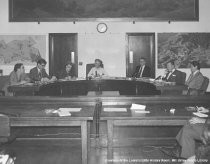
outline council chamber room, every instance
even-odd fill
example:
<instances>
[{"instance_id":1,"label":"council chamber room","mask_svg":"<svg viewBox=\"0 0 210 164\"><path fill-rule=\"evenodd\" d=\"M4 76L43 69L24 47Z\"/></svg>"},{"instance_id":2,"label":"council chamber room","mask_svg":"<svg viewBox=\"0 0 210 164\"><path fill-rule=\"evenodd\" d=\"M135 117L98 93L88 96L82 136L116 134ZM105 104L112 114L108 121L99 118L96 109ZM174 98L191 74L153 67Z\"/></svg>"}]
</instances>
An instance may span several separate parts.
<instances>
[{"instance_id":1,"label":"council chamber room","mask_svg":"<svg viewBox=\"0 0 210 164\"><path fill-rule=\"evenodd\" d=\"M76 0L0 0L0 164L64 164L68 163L77 164L135 164L139 163L150 164L210 164L210 87L209 83L210 73L210 0Z\"/></svg>"}]
</instances>

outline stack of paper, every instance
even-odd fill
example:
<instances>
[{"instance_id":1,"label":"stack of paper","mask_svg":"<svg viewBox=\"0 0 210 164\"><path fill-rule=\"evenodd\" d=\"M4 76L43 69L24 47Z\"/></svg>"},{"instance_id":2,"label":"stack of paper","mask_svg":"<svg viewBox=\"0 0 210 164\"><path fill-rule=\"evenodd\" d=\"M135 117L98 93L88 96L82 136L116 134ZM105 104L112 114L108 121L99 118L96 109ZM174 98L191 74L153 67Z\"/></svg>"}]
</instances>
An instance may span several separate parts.
<instances>
[{"instance_id":1,"label":"stack of paper","mask_svg":"<svg viewBox=\"0 0 210 164\"><path fill-rule=\"evenodd\" d=\"M58 110L60 111L73 112L80 112L82 108L59 108Z\"/></svg>"},{"instance_id":2,"label":"stack of paper","mask_svg":"<svg viewBox=\"0 0 210 164\"><path fill-rule=\"evenodd\" d=\"M132 104L130 109L133 110L134 110L135 113L150 113L150 111L145 111L146 107L145 105L136 104Z\"/></svg>"},{"instance_id":3,"label":"stack of paper","mask_svg":"<svg viewBox=\"0 0 210 164\"><path fill-rule=\"evenodd\" d=\"M204 118L209 117L207 116L209 115L198 112L193 112L193 114L199 117Z\"/></svg>"},{"instance_id":4,"label":"stack of paper","mask_svg":"<svg viewBox=\"0 0 210 164\"><path fill-rule=\"evenodd\" d=\"M146 108L146 106L144 105L136 104L132 104L130 109L133 110L131 109L136 110L145 110Z\"/></svg>"},{"instance_id":5,"label":"stack of paper","mask_svg":"<svg viewBox=\"0 0 210 164\"><path fill-rule=\"evenodd\" d=\"M127 112L127 108L104 108L104 111L107 112Z\"/></svg>"},{"instance_id":6,"label":"stack of paper","mask_svg":"<svg viewBox=\"0 0 210 164\"><path fill-rule=\"evenodd\" d=\"M71 116L71 113L69 112L77 112L81 111L81 108L59 108L56 113L58 113L59 116Z\"/></svg>"}]
</instances>

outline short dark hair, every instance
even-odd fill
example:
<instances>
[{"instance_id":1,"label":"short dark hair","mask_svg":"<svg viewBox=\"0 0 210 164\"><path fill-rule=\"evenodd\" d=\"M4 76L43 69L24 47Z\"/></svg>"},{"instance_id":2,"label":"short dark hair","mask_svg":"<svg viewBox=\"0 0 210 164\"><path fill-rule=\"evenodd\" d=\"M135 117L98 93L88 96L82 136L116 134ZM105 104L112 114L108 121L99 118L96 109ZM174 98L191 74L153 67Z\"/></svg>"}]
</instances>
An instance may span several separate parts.
<instances>
[{"instance_id":1,"label":"short dark hair","mask_svg":"<svg viewBox=\"0 0 210 164\"><path fill-rule=\"evenodd\" d=\"M103 66L103 64L102 60L98 59L95 59L95 62L98 62L96 61L100 62L100 66Z\"/></svg>"},{"instance_id":2,"label":"short dark hair","mask_svg":"<svg viewBox=\"0 0 210 164\"><path fill-rule=\"evenodd\" d=\"M38 60L37 63L37 64L41 64L39 65L44 64L46 65L47 63L45 59L42 58Z\"/></svg>"},{"instance_id":3,"label":"short dark hair","mask_svg":"<svg viewBox=\"0 0 210 164\"><path fill-rule=\"evenodd\" d=\"M175 61L173 60L169 60L167 63L167 64L170 63L175 66Z\"/></svg>"},{"instance_id":4,"label":"short dark hair","mask_svg":"<svg viewBox=\"0 0 210 164\"><path fill-rule=\"evenodd\" d=\"M193 61L189 64L193 65L193 67L197 67L198 70L200 70L200 63L197 61Z\"/></svg>"},{"instance_id":5,"label":"short dark hair","mask_svg":"<svg viewBox=\"0 0 210 164\"><path fill-rule=\"evenodd\" d=\"M72 62L68 62L65 64L65 68L68 64L69 65L73 66L73 63Z\"/></svg>"},{"instance_id":6,"label":"short dark hair","mask_svg":"<svg viewBox=\"0 0 210 164\"><path fill-rule=\"evenodd\" d=\"M146 58L142 57L141 56L139 60L144 59L142 60L146 61Z\"/></svg>"},{"instance_id":7,"label":"short dark hair","mask_svg":"<svg viewBox=\"0 0 210 164\"><path fill-rule=\"evenodd\" d=\"M14 70L16 73L18 69L20 69L23 64L21 63L17 63L16 65L15 63Z\"/></svg>"}]
</instances>

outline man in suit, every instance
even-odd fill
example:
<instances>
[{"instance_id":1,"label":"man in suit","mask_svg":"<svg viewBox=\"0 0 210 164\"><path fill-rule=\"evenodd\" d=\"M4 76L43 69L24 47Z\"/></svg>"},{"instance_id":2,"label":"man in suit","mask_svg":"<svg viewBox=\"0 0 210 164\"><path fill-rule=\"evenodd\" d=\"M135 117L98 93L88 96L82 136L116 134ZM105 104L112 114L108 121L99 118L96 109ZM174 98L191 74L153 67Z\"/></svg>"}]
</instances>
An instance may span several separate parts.
<instances>
[{"instance_id":1,"label":"man in suit","mask_svg":"<svg viewBox=\"0 0 210 164\"><path fill-rule=\"evenodd\" d=\"M174 82L179 85L179 84L183 84L182 76L182 72L176 69L175 68L175 64L173 60L171 60L167 63L167 67L166 74L162 77L162 81L163 80L167 82Z\"/></svg>"},{"instance_id":2,"label":"man in suit","mask_svg":"<svg viewBox=\"0 0 210 164\"><path fill-rule=\"evenodd\" d=\"M191 64L191 74L186 82L186 84L188 87L188 94L191 95L198 95L199 91L199 90L201 87L203 83L204 79L204 78L201 72L200 71L200 65L198 61L192 61Z\"/></svg>"},{"instance_id":3,"label":"man in suit","mask_svg":"<svg viewBox=\"0 0 210 164\"><path fill-rule=\"evenodd\" d=\"M45 67L47 62L43 59L39 59L37 62L37 66L31 69L30 72L29 76L32 82L38 81L45 82L52 81L56 79L54 76L53 76L51 80L50 81L50 77L46 72Z\"/></svg>"},{"instance_id":4,"label":"man in suit","mask_svg":"<svg viewBox=\"0 0 210 164\"><path fill-rule=\"evenodd\" d=\"M145 58L141 57L140 60L140 65L136 67L135 71L132 76L133 77L137 78L146 77L151 77L151 70L149 66L146 66L146 62Z\"/></svg>"}]
</instances>

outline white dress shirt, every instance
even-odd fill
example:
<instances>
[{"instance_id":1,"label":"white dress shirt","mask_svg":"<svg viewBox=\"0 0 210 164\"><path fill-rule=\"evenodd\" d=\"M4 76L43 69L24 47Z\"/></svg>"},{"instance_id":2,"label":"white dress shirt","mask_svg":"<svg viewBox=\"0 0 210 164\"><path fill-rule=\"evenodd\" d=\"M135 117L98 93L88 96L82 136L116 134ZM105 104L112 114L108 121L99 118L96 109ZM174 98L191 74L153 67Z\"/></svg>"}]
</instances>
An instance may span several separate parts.
<instances>
[{"instance_id":1,"label":"white dress shirt","mask_svg":"<svg viewBox=\"0 0 210 164\"><path fill-rule=\"evenodd\" d=\"M93 67L88 74L88 77L92 77L96 76L97 73L97 76L108 76L108 75L103 68L99 67L100 68Z\"/></svg>"}]
</instances>

